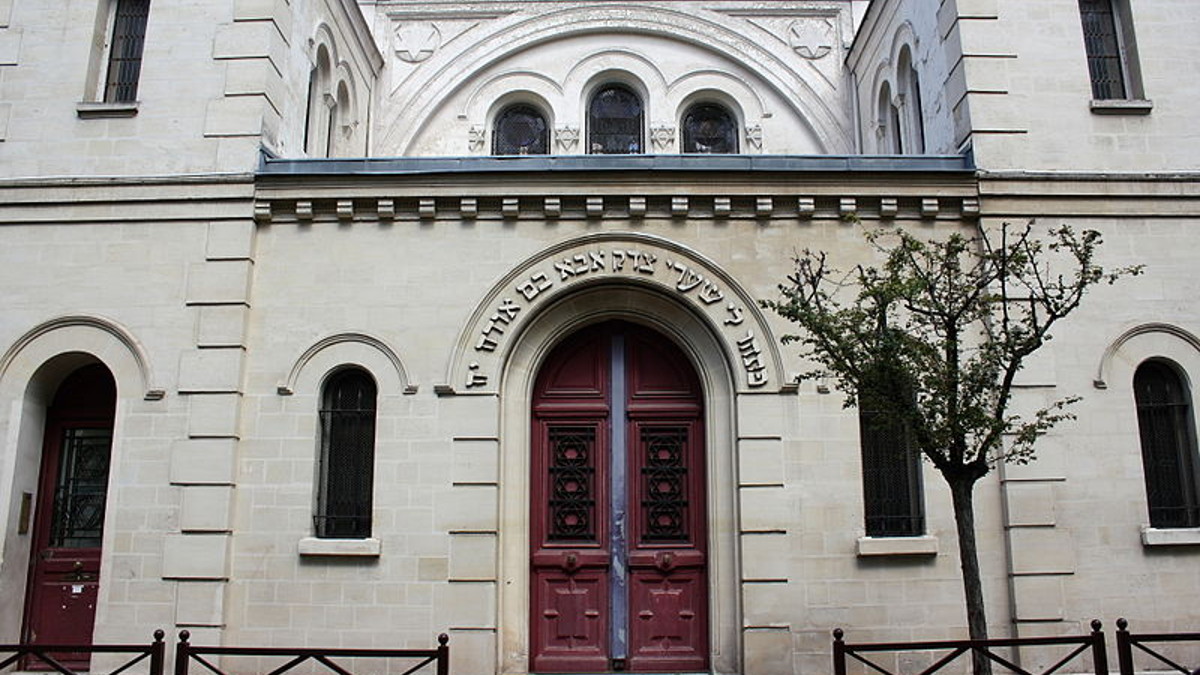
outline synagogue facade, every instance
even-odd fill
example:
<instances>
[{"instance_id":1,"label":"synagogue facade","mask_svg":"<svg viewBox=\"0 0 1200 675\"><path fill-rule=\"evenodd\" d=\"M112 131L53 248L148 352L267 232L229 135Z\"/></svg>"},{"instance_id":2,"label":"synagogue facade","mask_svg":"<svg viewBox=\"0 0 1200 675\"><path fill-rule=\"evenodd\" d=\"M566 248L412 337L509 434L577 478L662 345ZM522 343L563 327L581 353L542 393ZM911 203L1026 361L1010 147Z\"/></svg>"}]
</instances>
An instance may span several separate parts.
<instances>
[{"instance_id":1,"label":"synagogue facade","mask_svg":"<svg viewBox=\"0 0 1200 675\"><path fill-rule=\"evenodd\" d=\"M1139 632L1195 631L1200 623L1200 461L1190 382L1200 374L1200 316L1195 269L1200 253L1200 134L1191 118L1200 90L1181 74L1199 53L1200 10L1177 0L620 0L429 0L0 0L0 641L133 643L187 629L194 644L426 647L448 632L455 673L671 672L761 675L828 673L833 628L860 642L965 638L966 622L950 493L934 467L870 429L833 383L800 377L816 366L782 338L799 330L766 309L802 249L821 250L842 270L883 260L862 231L900 229L931 239L998 231L1004 223L1100 231L1104 266L1146 265L1143 275L1094 290L1018 377L1017 411L1078 395L1075 416L1038 442L1036 462L996 467L975 491L987 618L996 637L1077 634L1124 616Z\"/></svg>"}]
</instances>

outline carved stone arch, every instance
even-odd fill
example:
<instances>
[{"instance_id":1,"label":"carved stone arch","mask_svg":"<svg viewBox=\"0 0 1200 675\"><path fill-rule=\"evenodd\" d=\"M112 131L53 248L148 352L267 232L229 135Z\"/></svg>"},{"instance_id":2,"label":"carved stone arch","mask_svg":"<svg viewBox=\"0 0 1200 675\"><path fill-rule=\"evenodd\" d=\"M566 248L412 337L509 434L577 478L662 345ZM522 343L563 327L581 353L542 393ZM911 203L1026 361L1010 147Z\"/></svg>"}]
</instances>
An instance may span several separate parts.
<instances>
[{"instance_id":1,"label":"carved stone arch","mask_svg":"<svg viewBox=\"0 0 1200 675\"><path fill-rule=\"evenodd\" d=\"M1162 322L1151 322L1135 326L1125 331L1110 344L1099 361L1093 383L1097 389L1107 389L1111 381L1132 382L1132 374L1139 364L1148 359L1159 358L1171 361L1179 367L1187 381L1192 382L1200 373L1200 337L1176 325Z\"/></svg>"},{"instance_id":2,"label":"carved stone arch","mask_svg":"<svg viewBox=\"0 0 1200 675\"><path fill-rule=\"evenodd\" d=\"M580 108L585 111L594 93L605 85L620 84L629 88L642 98L643 106L649 109L654 90L665 91L667 87L666 78L655 62L645 55L624 48L609 48L591 53L579 60L564 79L563 87L565 96L579 101Z\"/></svg>"},{"instance_id":3,"label":"carved stone arch","mask_svg":"<svg viewBox=\"0 0 1200 675\"><path fill-rule=\"evenodd\" d=\"M916 49L919 41L910 21L906 20L899 25L893 34L891 44L889 48L887 62L891 64L900 64L900 53L907 47L911 57L915 63L916 55Z\"/></svg>"},{"instance_id":4,"label":"carved stone arch","mask_svg":"<svg viewBox=\"0 0 1200 675\"><path fill-rule=\"evenodd\" d=\"M480 302L460 334L451 358L446 384L437 386L440 393L496 393L514 343L533 315L582 286L610 283L650 287L672 298L697 315L719 339L728 362L735 365L737 392L795 391L795 380L785 376L778 344L754 298L716 264L695 251L663 237L639 233L604 232L566 240L526 259L498 281Z\"/></svg>"},{"instance_id":5,"label":"carved stone arch","mask_svg":"<svg viewBox=\"0 0 1200 675\"><path fill-rule=\"evenodd\" d=\"M0 442L0 522L13 523L22 493L36 494L48 410L60 385L67 376L86 365L98 363L106 368L115 381L117 398L113 429L111 466L121 466L124 449L124 419L130 410L144 404L142 399L156 401L163 397L163 390L153 387L154 375L145 349L129 330L115 321L97 316L73 315L52 319L29 330L8 347L0 358ZM11 563L0 566L0 586L7 591L0 595L0 634L17 635L21 629L31 541L29 536L8 536L15 528L0 528L0 557ZM104 546L110 546L116 528L106 528ZM110 505L117 497L114 483L109 492Z\"/></svg>"},{"instance_id":6,"label":"carved stone arch","mask_svg":"<svg viewBox=\"0 0 1200 675\"><path fill-rule=\"evenodd\" d=\"M502 383L497 392L500 409L500 511L505 527L498 532L500 577L508 581L500 586L497 629L501 662L497 672L528 672L529 634L527 618L531 578L529 560L530 490L530 397L540 366L551 350L565 338L586 326L616 318L652 328L676 344L688 356L701 380L705 404L707 490L709 571L710 640L713 672L740 672L740 604L738 598L738 564L736 520L736 408L738 396L738 365L728 357L720 331L705 315L660 285L645 280L608 277L564 289L534 311L504 356Z\"/></svg>"},{"instance_id":7,"label":"carved stone arch","mask_svg":"<svg viewBox=\"0 0 1200 675\"><path fill-rule=\"evenodd\" d=\"M523 50L554 39L619 30L680 40L717 54L750 70L788 106L799 122L810 130L821 152L842 152L851 147L851 132L844 119L827 101L834 101L833 92L798 75L786 55L749 40L723 22L682 9L660 6L650 7L621 3L570 7L515 21L499 21L486 27L487 32L458 49L441 49L425 62L417 81L407 81L405 89L413 94L393 101L394 116L379 120L380 128L386 130L380 145L386 154L407 155L444 102L472 81L476 74Z\"/></svg>"},{"instance_id":8,"label":"carved stone arch","mask_svg":"<svg viewBox=\"0 0 1200 675\"><path fill-rule=\"evenodd\" d=\"M766 107L759 93L749 87L741 80L731 73L714 69L706 69L692 72L669 83L666 103L674 113L674 120L681 120L686 108L695 103L709 101L718 103L728 108L743 125L762 119Z\"/></svg>"},{"instance_id":9,"label":"carved stone arch","mask_svg":"<svg viewBox=\"0 0 1200 675\"><path fill-rule=\"evenodd\" d=\"M164 397L164 390L153 385L153 373L144 347L129 330L117 322L103 317L90 315L69 315L47 321L28 331L14 342L0 358L0 382L27 382L34 372L53 357L66 352L81 352L91 354L110 369L118 383L119 396L129 396L133 390L145 400L156 400Z\"/></svg>"},{"instance_id":10,"label":"carved stone arch","mask_svg":"<svg viewBox=\"0 0 1200 675\"><path fill-rule=\"evenodd\" d=\"M483 122L490 129L496 116L502 108L518 103L528 103L542 110L551 125L563 108L563 93L560 84L540 73L522 69L500 73L481 82L470 94L460 112L460 116L474 122Z\"/></svg>"},{"instance_id":11,"label":"carved stone arch","mask_svg":"<svg viewBox=\"0 0 1200 675\"><path fill-rule=\"evenodd\" d=\"M332 29L325 23L321 21L315 28L308 42L308 55L311 63L316 66L319 52L323 46L328 56L331 72L335 65L343 62L339 57L336 40Z\"/></svg>"},{"instance_id":12,"label":"carved stone arch","mask_svg":"<svg viewBox=\"0 0 1200 675\"><path fill-rule=\"evenodd\" d=\"M409 394L416 393L418 385L410 382L407 370L394 350L382 340L366 334L347 332L329 336L315 343L303 352L295 361L285 380L278 385L277 392L281 395L301 394L314 397L320 391L321 385L331 372L346 366L359 366L371 374L378 384L380 395Z\"/></svg>"}]
</instances>

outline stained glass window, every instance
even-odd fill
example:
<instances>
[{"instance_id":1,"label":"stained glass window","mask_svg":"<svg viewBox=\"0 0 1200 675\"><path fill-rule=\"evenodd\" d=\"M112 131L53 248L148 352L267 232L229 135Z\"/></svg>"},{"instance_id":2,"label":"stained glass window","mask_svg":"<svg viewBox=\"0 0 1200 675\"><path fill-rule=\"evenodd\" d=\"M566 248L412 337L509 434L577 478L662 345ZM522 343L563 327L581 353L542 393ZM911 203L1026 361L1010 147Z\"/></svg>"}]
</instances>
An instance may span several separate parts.
<instances>
[{"instance_id":1,"label":"stained glass window","mask_svg":"<svg viewBox=\"0 0 1200 675\"><path fill-rule=\"evenodd\" d=\"M549 147L549 131L545 116L537 109L528 105L520 104L506 108L497 116L493 131L493 146L492 153L496 155L534 155L547 154Z\"/></svg>"},{"instance_id":2,"label":"stained glass window","mask_svg":"<svg viewBox=\"0 0 1200 675\"><path fill-rule=\"evenodd\" d=\"M630 89L621 85L608 85L596 92L589 105L588 150L590 154L638 154L643 152L644 144L644 112L641 99Z\"/></svg>"},{"instance_id":3,"label":"stained glass window","mask_svg":"<svg viewBox=\"0 0 1200 675\"><path fill-rule=\"evenodd\" d=\"M723 106L712 103L702 103L690 106L683 118L683 153L733 154L738 152L738 127L735 118L731 112Z\"/></svg>"}]
</instances>

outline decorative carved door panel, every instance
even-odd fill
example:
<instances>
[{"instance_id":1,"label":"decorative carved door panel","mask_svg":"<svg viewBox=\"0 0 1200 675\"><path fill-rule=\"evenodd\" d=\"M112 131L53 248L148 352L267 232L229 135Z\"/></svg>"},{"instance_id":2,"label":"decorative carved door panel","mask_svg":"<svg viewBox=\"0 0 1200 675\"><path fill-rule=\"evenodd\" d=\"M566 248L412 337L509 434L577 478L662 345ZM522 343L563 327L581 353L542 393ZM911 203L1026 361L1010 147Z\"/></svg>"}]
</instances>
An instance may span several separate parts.
<instances>
[{"instance_id":1,"label":"decorative carved door panel","mask_svg":"<svg viewBox=\"0 0 1200 675\"><path fill-rule=\"evenodd\" d=\"M664 337L632 324L611 322L583 330L556 348L543 365L534 388L532 432L531 670L542 672L593 672L620 670L637 672L698 671L708 669L708 633L707 534L704 483L702 397L698 379L688 359Z\"/></svg>"},{"instance_id":2,"label":"decorative carved door panel","mask_svg":"<svg viewBox=\"0 0 1200 675\"><path fill-rule=\"evenodd\" d=\"M101 549L111 449L115 387L107 370L98 365L81 368L63 382L47 415L30 569L23 640L36 644L90 645L92 640L99 586ZM67 667L86 670L90 660L87 653L59 653L53 656ZM34 659L23 665L31 669L47 669L48 665Z\"/></svg>"}]
</instances>

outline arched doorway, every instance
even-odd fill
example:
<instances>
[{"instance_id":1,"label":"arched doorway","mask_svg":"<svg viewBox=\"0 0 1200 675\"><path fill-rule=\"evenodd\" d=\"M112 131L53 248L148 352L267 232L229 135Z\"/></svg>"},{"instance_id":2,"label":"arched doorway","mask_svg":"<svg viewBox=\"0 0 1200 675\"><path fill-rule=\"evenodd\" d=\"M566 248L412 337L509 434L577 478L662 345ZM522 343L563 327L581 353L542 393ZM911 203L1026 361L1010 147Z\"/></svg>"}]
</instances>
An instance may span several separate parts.
<instances>
[{"instance_id":1,"label":"arched doorway","mask_svg":"<svg viewBox=\"0 0 1200 675\"><path fill-rule=\"evenodd\" d=\"M91 364L76 369L62 381L47 412L33 528L33 544L27 588L22 639L33 644L91 644L95 619L116 397L116 385L110 372L101 364ZM56 654L56 658L66 666L76 669L88 667L88 654Z\"/></svg>"},{"instance_id":2,"label":"arched doorway","mask_svg":"<svg viewBox=\"0 0 1200 675\"><path fill-rule=\"evenodd\" d=\"M666 337L647 328L617 320L585 327L559 344L545 359L535 380L531 406L530 605L531 670L539 672L629 671L636 672L708 670L708 539L703 392L695 370L685 354Z\"/></svg>"}]
</instances>

